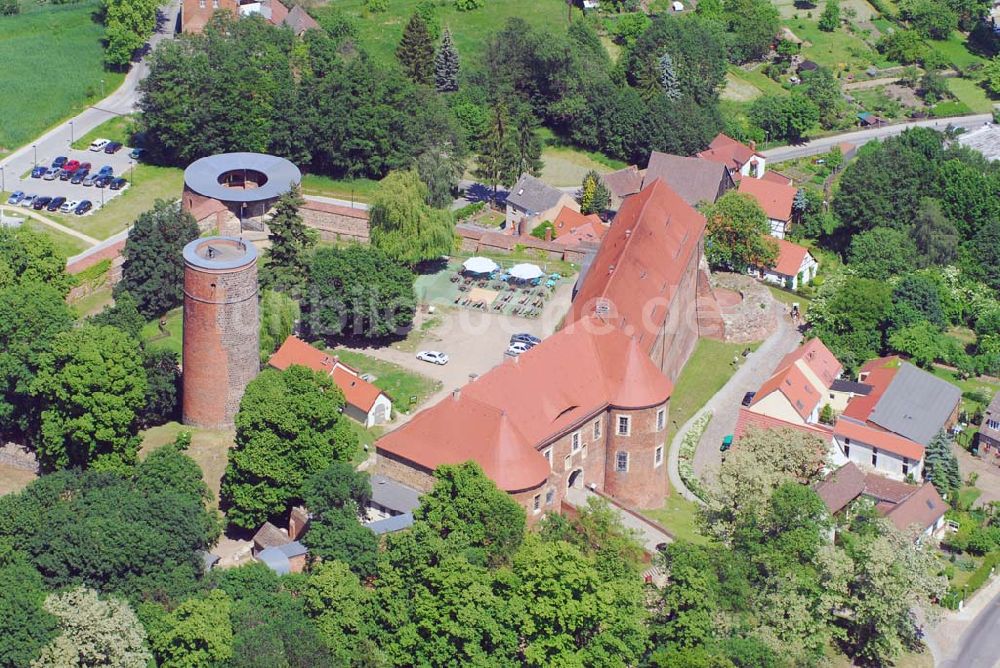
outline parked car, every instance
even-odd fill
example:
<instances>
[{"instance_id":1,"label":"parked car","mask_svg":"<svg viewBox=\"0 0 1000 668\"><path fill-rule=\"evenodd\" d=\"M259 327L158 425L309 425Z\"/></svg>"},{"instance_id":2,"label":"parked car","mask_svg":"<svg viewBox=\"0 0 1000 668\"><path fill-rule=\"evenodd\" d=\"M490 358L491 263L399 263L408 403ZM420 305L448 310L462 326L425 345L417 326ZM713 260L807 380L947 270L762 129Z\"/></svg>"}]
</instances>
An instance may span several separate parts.
<instances>
[{"instance_id":1,"label":"parked car","mask_svg":"<svg viewBox=\"0 0 1000 668\"><path fill-rule=\"evenodd\" d=\"M61 166L63 170L71 173L75 172L80 166L80 162L76 160L70 160Z\"/></svg>"},{"instance_id":2,"label":"parked car","mask_svg":"<svg viewBox=\"0 0 1000 668\"><path fill-rule=\"evenodd\" d=\"M122 143L112 141L105 145L103 150L105 154L114 154L122 148Z\"/></svg>"},{"instance_id":3,"label":"parked car","mask_svg":"<svg viewBox=\"0 0 1000 668\"><path fill-rule=\"evenodd\" d=\"M70 180L70 184L81 184L84 179L90 174L89 170L78 170L76 173L75 172Z\"/></svg>"},{"instance_id":4,"label":"parked car","mask_svg":"<svg viewBox=\"0 0 1000 668\"><path fill-rule=\"evenodd\" d=\"M36 196L33 194L27 194L20 202L20 206L27 208L32 206L34 202Z\"/></svg>"},{"instance_id":5,"label":"parked car","mask_svg":"<svg viewBox=\"0 0 1000 668\"><path fill-rule=\"evenodd\" d=\"M55 180L59 176L61 172L61 168L57 167L50 167L45 173L43 179L48 181Z\"/></svg>"},{"instance_id":6,"label":"parked car","mask_svg":"<svg viewBox=\"0 0 1000 668\"><path fill-rule=\"evenodd\" d=\"M100 138L99 138L90 143L89 149L90 151L99 152L105 149L105 147L109 144L109 140Z\"/></svg>"},{"instance_id":7,"label":"parked car","mask_svg":"<svg viewBox=\"0 0 1000 668\"><path fill-rule=\"evenodd\" d=\"M733 443L734 436L731 434L725 436L722 442L720 449L721 452L725 452L730 449Z\"/></svg>"},{"instance_id":8,"label":"parked car","mask_svg":"<svg viewBox=\"0 0 1000 668\"><path fill-rule=\"evenodd\" d=\"M436 351L420 351L415 355L418 360L424 361L440 365L444 365L448 363L449 359L448 355L442 352Z\"/></svg>"},{"instance_id":9,"label":"parked car","mask_svg":"<svg viewBox=\"0 0 1000 668\"><path fill-rule=\"evenodd\" d=\"M61 206L66 202L66 198L61 196L53 197L46 207L47 211L52 212L58 211Z\"/></svg>"},{"instance_id":10,"label":"parked car","mask_svg":"<svg viewBox=\"0 0 1000 668\"><path fill-rule=\"evenodd\" d=\"M98 172L98 176L113 176L113 168L109 165L105 165L100 168Z\"/></svg>"},{"instance_id":11,"label":"parked car","mask_svg":"<svg viewBox=\"0 0 1000 668\"><path fill-rule=\"evenodd\" d=\"M89 187L93 185L95 180L99 177L97 174L89 174L81 181L81 185L85 187Z\"/></svg>"},{"instance_id":12,"label":"parked car","mask_svg":"<svg viewBox=\"0 0 1000 668\"><path fill-rule=\"evenodd\" d=\"M53 160L51 166L55 168L61 168L68 162L68 158L65 156L59 156Z\"/></svg>"},{"instance_id":13,"label":"parked car","mask_svg":"<svg viewBox=\"0 0 1000 668\"><path fill-rule=\"evenodd\" d=\"M115 178L111 181L109 186L111 190L119 190L123 188L127 184L127 180L123 178L119 177L120 178Z\"/></svg>"},{"instance_id":14,"label":"parked car","mask_svg":"<svg viewBox=\"0 0 1000 668\"><path fill-rule=\"evenodd\" d=\"M139 160L144 152L144 149L136 147L132 149L129 155L129 157L135 160Z\"/></svg>"},{"instance_id":15,"label":"parked car","mask_svg":"<svg viewBox=\"0 0 1000 668\"><path fill-rule=\"evenodd\" d=\"M103 188L110 184L113 179L114 178L110 176L107 175L103 176L99 176L94 180L93 185L98 188Z\"/></svg>"},{"instance_id":16,"label":"parked car","mask_svg":"<svg viewBox=\"0 0 1000 668\"><path fill-rule=\"evenodd\" d=\"M88 200L82 200L78 205L73 212L77 215L82 215L86 213L92 209L92 203Z\"/></svg>"},{"instance_id":17,"label":"parked car","mask_svg":"<svg viewBox=\"0 0 1000 668\"><path fill-rule=\"evenodd\" d=\"M69 172L62 168L59 175L59 180L64 181L69 181L76 172Z\"/></svg>"},{"instance_id":18,"label":"parked car","mask_svg":"<svg viewBox=\"0 0 1000 668\"><path fill-rule=\"evenodd\" d=\"M76 200L71 200L64 202L59 208L60 213L71 213L79 206L80 202Z\"/></svg>"},{"instance_id":19,"label":"parked car","mask_svg":"<svg viewBox=\"0 0 1000 668\"><path fill-rule=\"evenodd\" d=\"M31 174L31 178L40 178L44 176L48 170L48 167L42 166L37 166L33 168Z\"/></svg>"},{"instance_id":20,"label":"parked car","mask_svg":"<svg viewBox=\"0 0 1000 668\"><path fill-rule=\"evenodd\" d=\"M25 192L18 190L11 194L7 201L7 205L16 205L20 203L25 197Z\"/></svg>"},{"instance_id":21,"label":"parked car","mask_svg":"<svg viewBox=\"0 0 1000 668\"><path fill-rule=\"evenodd\" d=\"M751 391L746 393L743 397L741 404L743 406L750 406L754 398L756 393Z\"/></svg>"},{"instance_id":22,"label":"parked car","mask_svg":"<svg viewBox=\"0 0 1000 668\"><path fill-rule=\"evenodd\" d=\"M511 336L510 340L510 344L513 344L517 342L526 343L530 348L542 342L540 338L528 333L518 333Z\"/></svg>"},{"instance_id":23,"label":"parked car","mask_svg":"<svg viewBox=\"0 0 1000 668\"><path fill-rule=\"evenodd\" d=\"M48 196L39 196L34 199L32 206L33 210L40 210L44 208L48 205L52 198Z\"/></svg>"},{"instance_id":24,"label":"parked car","mask_svg":"<svg viewBox=\"0 0 1000 668\"><path fill-rule=\"evenodd\" d=\"M530 350L531 346L526 343L517 340L509 345L505 353L507 355L515 357Z\"/></svg>"}]
</instances>

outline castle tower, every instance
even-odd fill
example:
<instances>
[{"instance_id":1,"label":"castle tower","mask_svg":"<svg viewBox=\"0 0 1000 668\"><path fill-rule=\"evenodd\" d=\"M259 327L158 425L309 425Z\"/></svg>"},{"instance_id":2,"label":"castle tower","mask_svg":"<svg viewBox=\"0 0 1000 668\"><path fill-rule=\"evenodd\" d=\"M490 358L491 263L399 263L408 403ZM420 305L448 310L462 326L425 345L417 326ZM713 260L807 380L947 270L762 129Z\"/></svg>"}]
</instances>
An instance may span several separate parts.
<instances>
[{"instance_id":1,"label":"castle tower","mask_svg":"<svg viewBox=\"0 0 1000 668\"><path fill-rule=\"evenodd\" d=\"M211 428L224 428L232 425L246 386L260 370L257 250L251 242L229 237L208 237L193 240L184 249L183 387L182 413L185 424Z\"/></svg>"}]
</instances>

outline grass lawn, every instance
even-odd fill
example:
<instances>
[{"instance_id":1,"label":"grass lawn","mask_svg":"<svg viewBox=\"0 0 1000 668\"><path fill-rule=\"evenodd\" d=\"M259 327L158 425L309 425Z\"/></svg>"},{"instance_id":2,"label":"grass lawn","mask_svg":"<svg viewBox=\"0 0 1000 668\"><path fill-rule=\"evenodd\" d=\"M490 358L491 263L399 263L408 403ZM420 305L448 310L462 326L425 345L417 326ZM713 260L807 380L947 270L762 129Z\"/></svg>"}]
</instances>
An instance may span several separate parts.
<instances>
[{"instance_id":1,"label":"grass lawn","mask_svg":"<svg viewBox=\"0 0 1000 668\"><path fill-rule=\"evenodd\" d=\"M749 85L758 90L759 94L776 95L786 95L790 92L780 84L756 69L748 71L736 66L730 65L727 72L727 81L731 81L742 82L743 85Z\"/></svg>"},{"instance_id":2,"label":"grass lawn","mask_svg":"<svg viewBox=\"0 0 1000 668\"><path fill-rule=\"evenodd\" d=\"M105 286L72 303L72 306L80 319L100 312L105 306L113 303L112 290L109 286Z\"/></svg>"},{"instance_id":3,"label":"grass lawn","mask_svg":"<svg viewBox=\"0 0 1000 668\"><path fill-rule=\"evenodd\" d=\"M435 3L435 15L442 28L447 27L452 31L455 43L463 65L469 67L480 59L484 52L488 36L502 29L508 18L523 18L530 26L564 34L568 23L566 3L561 0L503 0L479 9L465 12L457 10L452 2ZM329 7L313 10L321 21L324 12L339 10L357 18L359 26L359 43L374 57L383 61L392 61L405 26L420 0L393 0L385 13L370 13L364 8L365 0L340 0ZM574 19L579 20L583 17L580 10L573 8Z\"/></svg>"},{"instance_id":4,"label":"grass lawn","mask_svg":"<svg viewBox=\"0 0 1000 668\"><path fill-rule=\"evenodd\" d=\"M676 539L699 544L709 544L709 539L700 532L698 513L699 508L698 504L687 500L677 492L672 492L662 508L654 510L646 510L642 513L657 522L670 531Z\"/></svg>"},{"instance_id":5,"label":"grass lawn","mask_svg":"<svg viewBox=\"0 0 1000 668\"><path fill-rule=\"evenodd\" d=\"M768 284L768 287L776 300L791 307L792 303L798 303L803 319L806 318L811 301L807 298L776 286Z\"/></svg>"},{"instance_id":6,"label":"grass lawn","mask_svg":"<svg viewBox=\"0 0 1000 668\"><path fill-rule=\"evenodd\" d=\"M126 146L130 144L135 119L131 116L116 116L106 121L76 140L72 145L73 149L84 150L96 139L101 138L121 143Z\"/></svg>"},{"instance_id":7,"label":"grass lawn","mask_svg":"<svg viewBox=\"0 0 1000 668\"><path fill-rule=\"evenodd\" d=\"M940 118L949 117L959 115L964 115L972 113L972 109L966 104L960 100L952 100L939 103L930 109L932 116Z\"/></svg>"},{"instance_id":8,"label":"grass lawn","mask_svg":"<svg viewBox=\"0 0 1000 668\"><path fill-rule=\"evenodd\" d=\"M703 338L699 340L694 352L678 378L670 402L667 442L671 443L678 428L694 415L729 379L735 372L732 362L733 357L740 354L747 346L746 344L726 343ZM760 343L749 344L750 350L756 350Z\"/></svg>"},{"instance_id":9,"label":"grass lawn","mask_svg":"<svg viewBox=\"0 0 1000 668\"><path fill-rule=\"evenodd\" d=\"M587 172L593 170L603 174L612 171L605 163L595 160L589 153L579 150L561 146L546 146L541 156L543 163L541 179L547 183L556 187L581 185Z\"/></svg>"},{"instance_id":10,"label":"grass lawn","mask_svg":"<svg viewBox=\"0 0 1000 668\"><path fill-rule=\"evenodd\" d=\"M29 218L25 218L24 226L34 231L45 235L51 240L57 253L68 258L77 255L91 246L88 243L82 240L59 231L34 219Z\"/></svg>"},{"instance_id":11,"label":"grass lawn","mask_svg":"<svg viewBox=\"0 0 1000 668\"><path fill-rule=\"evenodd\" d=\"M358 438L359 447L351 462L356 465L365 460L372 449L376 440L381 437L384 432L384 427L377 425L368 430L359 422L350 418L346 418L349 428ZM368 450L364 449L367 445Z\"/></svg>"},{"instance_id":12,"label":"grass lawn","mask_svg":"<svg viewBox=\"0 0 1000 668\"><path fill-rule=\"evenodd\" d=\"M340 348L333 351L342 361L363 373L369 373L376 377L374 384L392 397L394 409L403 412L407 412L420 405L430 396L441 388L442 384L434 379L409 371L396 364L377 359L359 352Z\"/></svg>"},{"instance_id":13,"label":"grass lawn","mask_svg":"<svg viewBox=\"0 0 1000 668\"><path fill-rule=\"evenodd\" d=\"M955 385L962 391L963 395L961 402L962 410L969 410L979 403L966 397L966 394L970 396L980 394L986 397L992 397L998 391L1000 391L1000 384L987 381L976 378L962 379L957 378L955 372L942 368L936 367L932 370L934 375Z\"/></svg>"},{"instance_id":14,"label":"grass lawn","mask_svg":"<svg viewBox=\"0 0 1000 668\"><path fill-rule=\"evenodd\" d=\"M159 327L159 321L155 320L148 322L141 332L141 339L152 349L163 349L172 351L180 355L182 350L183 335L182 331L183 321L183 308L176 308L166 314L166 329L170 335L164 336Z\"/></svg>"},{"instance_id":15,"label":"grass lawn","mask_svg":"<svg viewBox=\"0 0 1000 668\"><path fill-rule=\"evenodd\" d=\"M313 174L303 174L301 187L305 194L331 197L350 201L363 202L368 202L377 188L379 181L367 179L350 179L336 180L326 176Z\"/></svg>"},{"instance_id":16,"label":"grass lawn","mask_svg":"<svg viewBox=\"0 0 1000 668\"><path fill-rule=\"evenodd\" d=\"M220 484L228 462L228 451L234 442L234 432L229 430L210 430L187 426L175 421L140 432L142 443L140 451L140 458L144 458L152 450L174 442L178 434L183 431L189 431L192 436L191 444L186 453L196 461L202 470L204 480L213 493L212 507L218 507Z\"/></svg>"},{"instance_id":17,"label":"grass lawn","mask_svg":"<svg viewBox=\"0 0 1000 668\"><path fill-rule=\"evenodd\" d=\"M863 70L873 64L880 67L889 66L888 62L858 36L842 29L832 32L821 31L818 27L818 19L821 9L813 11L814 19L801 18L788 20L784 22L799 38L809 42L809 46L802 48L803 57L835 70L847 68L852 71Z\"/></svg>"},{"instance_id":18,"label":"grass lawn","mask_svg":"<svg viewBox=\"0 0 1000 668\"><path fill-rule=\"evenodd\" d=\"M967 46L966 37L954 30L948 40L926 40L927 44L943 56L946 61L960 69L964 69L972 65L983 64L988 60L970 51Z\"/></svg>"},{"instance_id":19,"label":"grass lawn","mask_svg":"<svg viewBox=\"0 0 1000 668\"><path fill-rule=\"evenodd\" d=\"M958 78L950 78L946 80L949 89L959 102L963 103L975 113L988 113L992 112L994 104L985 91L977 82L968 79Z\"/></svg>"},{"instance_id":20,"label":"grass lawn","mask_svg":"<svg viewBox=\"0 0 1000 668\"><path fill-rule=\"evenodd\" d=\"M92 18L100 4L91 0L77 4L53 5L32 8L33 3L21 3L26 12L17 16L0 18L0 91L0 157L33 139L48 129L78 112L99 98L103 79L105 93L110 93L122 83L123 74L104 71L102 39L105 29Z\"/></svg>"},{"instance_id":21,"label":"grass lawn","mask_svg":"<svg viewBox=\"0 0 1000 668\"><path fill-rule=\"evenodd\" d=\"M134 223L140 214L152 208L156 199L174 200L180 197L183 186L183 169L156 166L139 163L134 167L132 182L128 188L93 214L86 216L47 214L60 223L100 240L105 239L125 229ZM100 192L95 189L91 196L92 201L100 202Z\"/></svg>"}]
</instances>

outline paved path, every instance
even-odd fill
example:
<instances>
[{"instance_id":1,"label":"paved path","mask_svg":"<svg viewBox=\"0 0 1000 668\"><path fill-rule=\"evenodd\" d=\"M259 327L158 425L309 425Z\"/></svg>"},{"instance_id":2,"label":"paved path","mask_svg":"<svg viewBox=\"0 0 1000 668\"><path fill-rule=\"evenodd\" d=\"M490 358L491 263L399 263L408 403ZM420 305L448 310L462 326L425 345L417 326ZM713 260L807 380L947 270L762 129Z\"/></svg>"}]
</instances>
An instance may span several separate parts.
<instances>
[{"instance_id":1,"label":"paved path","mask_svg":"<svg viewBox=\"0 0 1000 668\"><path fill-rule=\"evenodd\" d=\"M620 518L624 526L638 533L644 548L651 554L655 554L657 545L664 543L672 543L674 538L653 525L626 511L618 505L609 502L609 506ZM586 506L590 498L602 498L601 496L585 488L568 488L566 495L566 501L577 507Z\"/></svg>"},{"instance_id":2,"label":"paved path","mask_svg":"<svg viewBox=\"0 0 1000 668\"><path fill-rule=\"evenodd\" d=\"M928 633L926 640L934 655L938 668L993 668L1000 665L1000 577L995 577L991 583L972 597L962 611L949 613Z\"/></svg>"},{"instance_id":3,"label":"paved path","mask_svg":"<svg viewBox=\"0 0 1000 668\"><path fill-rule=\"evenodd\" d=\"M70 236L77 238L92 246L96 245L100 242L96 239L52 220L42 215L31 209L27 209L18 207L9 207L5 206L0 206L0 215L5 213L12 217L27 216L37 220L50 227Z\"/></svg>"},{"instance_id":4,"label":"paved path","mask_svg":"<svg viewBox=\"0 0 1000 668\"><path fill-rule=\"evenodd\" d=\"M875 139L881 139L899 134L912 127L927 127L943 130L949 125L959 128L970 129L992 121L992 114L978 114L980 115L962 116L925 120L889 125L819 138L802 144L774 148L763 151L764 156L774 163L825 153L840 143L847 142L859 146Z\"/></svg>"}]
</instances>

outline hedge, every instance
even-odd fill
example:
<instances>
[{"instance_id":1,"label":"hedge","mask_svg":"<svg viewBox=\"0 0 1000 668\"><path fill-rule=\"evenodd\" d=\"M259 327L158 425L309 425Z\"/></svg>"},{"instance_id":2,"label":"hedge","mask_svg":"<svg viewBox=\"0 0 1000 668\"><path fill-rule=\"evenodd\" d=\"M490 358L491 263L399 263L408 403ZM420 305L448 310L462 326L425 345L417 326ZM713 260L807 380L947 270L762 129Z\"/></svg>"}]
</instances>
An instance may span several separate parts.
<instances>
[{"instance_id":1,"label":"hedge","mask_svg":"<svg viewBox=\"0 0 1000 668\"><path fill-rule=\"evenodd\" d=\"M712 417L712 411L707 411L694 422L682 440L679 452L679 474L686 487L700 499L707 504L711 501L711 497L693 471L693 457L698 444Z\"/></svg>"}]
</instances>

